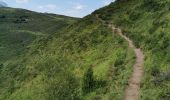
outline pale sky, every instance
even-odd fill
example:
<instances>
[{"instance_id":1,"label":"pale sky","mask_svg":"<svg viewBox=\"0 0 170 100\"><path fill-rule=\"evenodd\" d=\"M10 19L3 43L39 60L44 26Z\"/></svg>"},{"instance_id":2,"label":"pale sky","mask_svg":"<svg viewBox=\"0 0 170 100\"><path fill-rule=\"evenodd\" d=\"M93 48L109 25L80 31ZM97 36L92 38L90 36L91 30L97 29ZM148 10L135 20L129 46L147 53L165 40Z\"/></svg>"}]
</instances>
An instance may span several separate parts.
<instances>
[{"instance_id":1,"label":"pale sky","mask_svg":"<svg viewBox=\"0 0 170 100\"><path fill-rule=\"evenodd\" d=\"M20 8L22 8L34 11L41 12L45 12L58 14L70 16L77 17L83 17L89 14L95 10L101 7L105 6L114 1L115 0L0 0L1 1L3 1L8 4L9 7Z\"/></svg>"}]
</instances>

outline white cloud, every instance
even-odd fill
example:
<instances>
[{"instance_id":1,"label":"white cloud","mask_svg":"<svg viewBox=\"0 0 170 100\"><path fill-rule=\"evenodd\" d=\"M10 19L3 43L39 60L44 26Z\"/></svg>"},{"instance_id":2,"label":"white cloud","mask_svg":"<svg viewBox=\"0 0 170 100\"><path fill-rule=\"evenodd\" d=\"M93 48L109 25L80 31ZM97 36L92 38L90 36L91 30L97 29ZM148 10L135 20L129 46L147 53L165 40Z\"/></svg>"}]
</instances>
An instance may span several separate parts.
<instances>
[{"instance_id":1,"label":"white cloud","mask_svg":"<svg viewBox=\"0 0 170 100\"><path fill-rule=\"evenodd\" d=\"M51 10L56 9L57 6L53 4L49 4L45 6L47 9L53 9Z\"/></svg>"},{"instance_id":2,"label":"white cloud","mask_svg":"<svg viewBox=\"0 0 170 100\"><path fill-rule=\"evenodd\" d=\"M40 9L38 10L42 12L54 13L56 10L57 6L53 4L49 4L45 5L41 5L36 8Z\"/></svg>"},{"instance_id":3,"label":"white cloud","mask_svg":"<svg viewBox=\"0 0 170 100\"><path fill-rule=\"evenodd\" d=\"M76 4L74 8L76 10L81 10L85 8L85 6L80 4Z\"/></svg>"},{"instance_id":4,"label":"white cloud","mask_svg":"<svg viewBox=\"0 0 170 100\"><path fill-rule=\"evenodd\" d=\"M18 3L26 3L30 0L15 0L17 4Z\"/></svg>"},{"instance_id":5,"label":"white cloud","mask_svg":"<svg viewBox=\"0 0 170 100\"><path fill-rule=\"evenodd\" d=\"M43 6L38 6L39 9L43 9L45 7Z\"/></svg>"},{"instance_id":6,"label":"white cloud","mask_svg":"<svg viewBox=\"0 0 170 100\"><path fill-rule=\"evenodd\" d=\"M49 5L39 6L37 7L40 9L53 10L57 8L57 6L53 4L47 4Z\"/></svg>"},{"instance_id":7,"label":"white cloud","mask_svg":"<svg viewBox=\"0 0 170 100\"><path fill-rule=\"evenodd\" d=\"M87 6L77 3L72 3L72 7L71 8L66 10L65 13L69 15L71 14L73 14L71 15L76 14L80 13L86 9L83 9Z\"/></svg>"}]
</instances>

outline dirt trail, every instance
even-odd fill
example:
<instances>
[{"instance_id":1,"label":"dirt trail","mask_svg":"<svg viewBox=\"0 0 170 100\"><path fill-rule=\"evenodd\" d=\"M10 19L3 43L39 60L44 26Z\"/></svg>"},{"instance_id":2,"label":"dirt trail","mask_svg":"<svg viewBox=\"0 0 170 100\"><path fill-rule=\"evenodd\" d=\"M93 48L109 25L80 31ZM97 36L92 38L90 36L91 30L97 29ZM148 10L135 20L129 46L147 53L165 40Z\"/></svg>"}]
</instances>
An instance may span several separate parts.
<instances>
[{"instance_id":1,"label":"dirt trail","mask_svg":"<svg viewBox=\"0 0 170 100\"><path fill-rule=\"evenodd\" d=\"M139 98L140 85L143 74L143 69L144 59L144 55L141 49L140 48L136 48L132 40L130 39L122 33L121 29L117 28L116 28L111 24L112 23L108 24L97 15L96 14L96 18L104 24L102 25L108 25L108 27L112 28L113 33L117 33L128 42L130 48L132 48L134 50L136 58L136 61L134 65L133 66L133 72L129 80L128 85L126 88L123 100L138 100Z\"/></svg>"},{"instance_id":2,"label":"dirt trail","mask_svg":"<svg viewBox=\"0 0 170 100\"><path fill-rule=\"evenodd\" d=\"M129 38L122 34L122 31L120 29L116 28L111 25L108 26L111 27L112 27L113 32L116 32L117 33L129 43L129 47L133 49L135 53L136 57L136 62L133 67L133 72L131 77L130 77L128 85L125 91L124 100L138 100L139 96L140 87L141 79L143 75L143 70L144 56L143 51L142 53L141 49L136 48L133 43L132 40L129 39Z\"/></svg>"}]
</instances>

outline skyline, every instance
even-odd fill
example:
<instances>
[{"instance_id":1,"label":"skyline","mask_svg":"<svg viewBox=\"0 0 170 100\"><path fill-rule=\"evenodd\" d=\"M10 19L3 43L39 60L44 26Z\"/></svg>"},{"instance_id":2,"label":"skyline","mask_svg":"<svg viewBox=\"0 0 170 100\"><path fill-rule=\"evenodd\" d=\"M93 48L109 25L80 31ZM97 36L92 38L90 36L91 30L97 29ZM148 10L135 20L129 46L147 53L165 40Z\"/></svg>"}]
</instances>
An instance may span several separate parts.
<instances>
[{"instance_id":1,"label":"skyline","mask_svg":"<svg viewBox=\"0 0 170 100\"><path fill-rule=\"evenodd\" d=\"M61 0L43 0L0 0L8 4L8 7L19 8L27 9L33 11L45 13L43 12L52 13L63 15L75 17L83 17L91 13L95 10L107 5L115 1L113 0L92 0L94 1L86 0Z\"/></svg>"}]
</instances>

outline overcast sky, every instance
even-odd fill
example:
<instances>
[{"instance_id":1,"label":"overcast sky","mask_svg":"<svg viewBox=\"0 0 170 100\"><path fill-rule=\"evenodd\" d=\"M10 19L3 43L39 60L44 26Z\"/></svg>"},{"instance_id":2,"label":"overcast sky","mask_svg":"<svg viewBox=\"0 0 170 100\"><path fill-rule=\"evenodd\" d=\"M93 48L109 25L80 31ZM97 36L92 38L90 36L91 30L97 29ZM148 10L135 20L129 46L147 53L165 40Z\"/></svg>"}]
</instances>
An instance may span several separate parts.
<instances>
[{"instance_id":1,"label":"overcast sky","mask_svg":"<svg viewBox=\"0 0 170 100\"><path fill-rule=\"evenodd\" d=\"M110 3L115 0L0 0L1 1L3 1L8 4L9 7L22 8L23 8L39 12L46 12L60 14L70 16L78 17L82 17L89 14L94 11L94 10L109 4Z\"/></svg>"}]
</instances>

